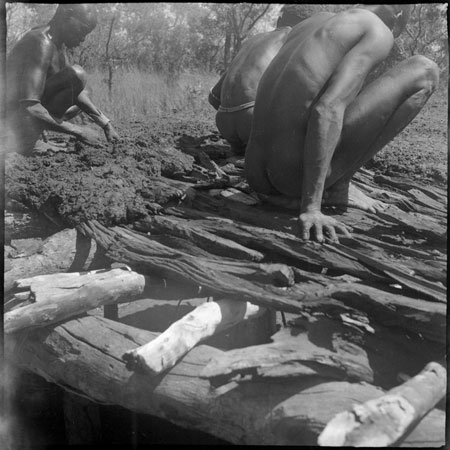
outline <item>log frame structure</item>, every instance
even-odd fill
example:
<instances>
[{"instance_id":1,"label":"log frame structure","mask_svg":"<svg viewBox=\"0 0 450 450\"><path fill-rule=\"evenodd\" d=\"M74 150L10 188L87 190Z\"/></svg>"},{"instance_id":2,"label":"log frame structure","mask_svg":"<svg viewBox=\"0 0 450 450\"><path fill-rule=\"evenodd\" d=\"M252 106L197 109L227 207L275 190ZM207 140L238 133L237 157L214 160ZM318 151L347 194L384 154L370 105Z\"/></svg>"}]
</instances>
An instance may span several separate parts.
<instances>
[{"instance_id":1,"label":"log frame structure","mask_svg":"<svg viewBox=\"0 0 450 450\"><path fill-rule=\"evenodd\" d=\"M5 352L8 362L100 404L116 404L133 411L155 415L185 427L201 430L236 444L317 445L319 436L336 415L402 390L401 378L421 379L417 374L427 365L445 358L446 328L446 262L444 253L446 238L444 219L445 196L439 188L424 187L389 177L377 177L362 169L355 177L355 182L370 195L384 199L386 192L392 194L389 209L377 216L357 210L342 211L340 219L353 229L353 238L341 239L340 245L305 243L294 236L292 215L260 205L248 191L226 178L189 188L194 191L176 206L167 206L161 214L124 226L105 227L93 220L82 223L77 229L63 230L49 237L40 231L36 242L14 238L14 229L6 250L5 295ZM121 323L120 309L140 299L160 299L170 302L209 296L214 299L211 310L222 304L232 305L229 314L218 315L213 325L196 309L160 334ZM247 317L248 311L278 310L290 315L289 326L272 335L272 341L223 351L203 341ZM438 446L445 442L445 413L439 408L430 409L445 395L445 369L443 365L430 403L419 405L410 424L395 440L402 446ZM177 347L177 336L189 320L204 329L165 364L153 366L153 358ZM85 313L102 306L107 318ZM137 362L141 355L150 355L144 366ZM406 384L419 392L424 385ZM38 227L28 222L23 225L34 230Z\"/></svg>"}]
</instances>

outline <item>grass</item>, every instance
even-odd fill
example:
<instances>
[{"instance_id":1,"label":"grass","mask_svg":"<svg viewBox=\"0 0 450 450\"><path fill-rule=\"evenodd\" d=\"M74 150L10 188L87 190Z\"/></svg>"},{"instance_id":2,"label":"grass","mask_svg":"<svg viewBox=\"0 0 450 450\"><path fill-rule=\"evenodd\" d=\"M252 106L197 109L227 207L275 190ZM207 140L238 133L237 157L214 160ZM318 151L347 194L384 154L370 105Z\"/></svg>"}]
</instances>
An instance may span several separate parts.
<instances>
[{"instance_id":1,"label":"grass","mask_svg":"<svg viewBox=\"0 0 450 450\"><path fill-rule=\"evenodd\" d=\"M184 73L176 78L172 79L159 74L142 72L136 69L127 70L119 69L113 75L113 79L111 95L109 95L107 73L98 71L93 72L88 75L88 84L92 90L92 97L95 103L110 117L116 122L132 119L143 120L150 116L159 116L176 112L187 113L197 116L202 115L210 108L207 101L209 89L218 81L219 77L216 73Z\"/></svg>"},{"instance_id":2,"label":"grass","mask_svg":"<svg viewBox=\"0 0 450 450\"><path fill-rule=\"evenodd\" d=\"M134 120L145 123L151 119L167 116L172 116L176 113L180 113L180 117L209 124L214 128L214 111L207 101L209 89L219 80L219 74L204 72L186 72L175 78L170 78L161 74L142 72L136 69L127 70L119 69L113 74L113 82L111 96L108 91L107 72L95 71L89 74L89 86L93 89L92 97L95 102L115 124L124 123ZM433 180L443 184L447 183L448 170L447 127L448 94L447 86L441 86L414 120L366 166L386 174L393 172L406 174L414 178Z\"/></svg>"}]
</instances>

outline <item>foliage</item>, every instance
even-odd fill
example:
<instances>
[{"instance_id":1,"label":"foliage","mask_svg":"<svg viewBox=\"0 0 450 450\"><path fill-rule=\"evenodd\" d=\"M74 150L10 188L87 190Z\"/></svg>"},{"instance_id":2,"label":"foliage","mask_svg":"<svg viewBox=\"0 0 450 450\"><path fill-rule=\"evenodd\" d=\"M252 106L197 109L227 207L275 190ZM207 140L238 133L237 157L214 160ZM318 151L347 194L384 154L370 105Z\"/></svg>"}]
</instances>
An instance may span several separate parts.
<instances>
[{"instance_id":1,"label":"foliage","mask_svg":"<svg viewBox=\"0 0 450 450\"><path fill-rule=\"evenodd\" d=\"M163 74L168 80L173 79L186 70L196 70L222 72L240 48L244 40L254 34L275 28L277 16L281 8L281 4L229 3L97 3L99 24L80 47L71 52L72 61L80 64L88 70L103 70L107 72L110 90L112 89L113 77L118 68L130 69L135 68L141 71ZM414 4L412 14L406 30L398 39L392 56L384 68L389 67L399 59L415 54L423 54L436 61L445 74L448 68L447 24L445 4L434 3ZM32 26L48 22L57 5L7 2L7 22L8 28L7 43L8 49ZM284 5L283 10L304 18L323 10L338 12L347 9L348 5L314 5L299 3Z\"/></svg>"},{"instance_id":2,"label":"foliage","mask_svg":"<svg viewBox=\"0 0 450 450\"><path fill-rule=\"evenodd\" d=\"M92 96L95 103L101 105L102 109L108 117L113 118L115 123L132 120L143 120L167 114L182 113L197 117L214 118L214 110L206 101L210 87L218 80L214 73L192 72L186 72L182 74L175 80L169 80L161 74L144 72L134 68L126 69L118 68L114 76L114 82L112 88L112 94L110 98L104 71L96 70L89 73L88 84L92 91Z\"/></svg>"}]
</instances>

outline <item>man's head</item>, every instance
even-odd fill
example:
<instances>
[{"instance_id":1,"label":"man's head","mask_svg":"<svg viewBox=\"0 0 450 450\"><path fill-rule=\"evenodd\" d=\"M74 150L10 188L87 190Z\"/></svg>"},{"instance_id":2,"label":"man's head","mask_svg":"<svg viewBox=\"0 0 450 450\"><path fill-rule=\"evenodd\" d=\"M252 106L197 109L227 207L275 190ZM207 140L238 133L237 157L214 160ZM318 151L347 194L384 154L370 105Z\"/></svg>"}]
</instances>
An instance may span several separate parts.
<instances>
[{"instance_id":1,"label":"man's head","mask_svg":"<svg viewBox=\"0 0 450 450\"><path fill-rule=\"evenodd\" d=\"M411 5L400 5L387 4L383 5L364 5L364 9L368 9L378 16L392 31L394 36L395 37L399 36L405 28L410 16L411 12Z\"/></svg>"},{"instance_id":2,"label":"man's head","mask_svg":"<svg viewBox=\"0 0 450 450\"><path fill-rule=\"evenodd\" d=\"M95 27L97 23L97 16L95 8L90 4L60 4L57 9L51 21L52 24L59 29L62 42L69 48L77 47L84 39Z\"/></svg>"},{"instance_id":3,"label":"man's head","mask_svg":"<svg viewBox=\"0 0 450 450\"><path fill-rule=\"evenodd\" d=\"M319 11L318 6L314 5L307 5L303 4L299 5L293 4L287 4L282 7L277 23L277 28L288 26L292 27Z\"/></svg>"}]
</instances>

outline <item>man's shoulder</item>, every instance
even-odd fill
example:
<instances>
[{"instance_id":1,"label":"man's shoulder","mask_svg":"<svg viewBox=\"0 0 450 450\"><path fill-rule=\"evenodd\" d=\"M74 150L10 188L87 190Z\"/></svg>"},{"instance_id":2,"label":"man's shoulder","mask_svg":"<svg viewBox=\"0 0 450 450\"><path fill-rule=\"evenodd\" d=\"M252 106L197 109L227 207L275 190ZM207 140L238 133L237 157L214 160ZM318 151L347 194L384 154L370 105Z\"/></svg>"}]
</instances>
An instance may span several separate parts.
<instances>
[{"instance_id":1,"label":"man's shoulder","mask_svg":"<svg viewBox=\"0 0 450 450\"><path fill-rule=\"evenodd\" d=\"M46 27L37 27L30 30L24 34L20 41L23 46L24 44L32 46L34 48L43 48L52 47L52 43L50 38L46 33Z\"/></svg>"},{"instance_id":2,"label":"man's shoulder","mask_svg":"<svg viewBox=\"0 0 450 450\"><path fill-rule=\"evenodd\" d=\"M378 29L382 31L390 32L389 28L385 25L383 21L374 13L368 9L355 7L341 12L336 14L333 19L330 23L337 22L342 22L346 21L357 22L361 27L373 29Z\"/></svg>"}]
</instances>

